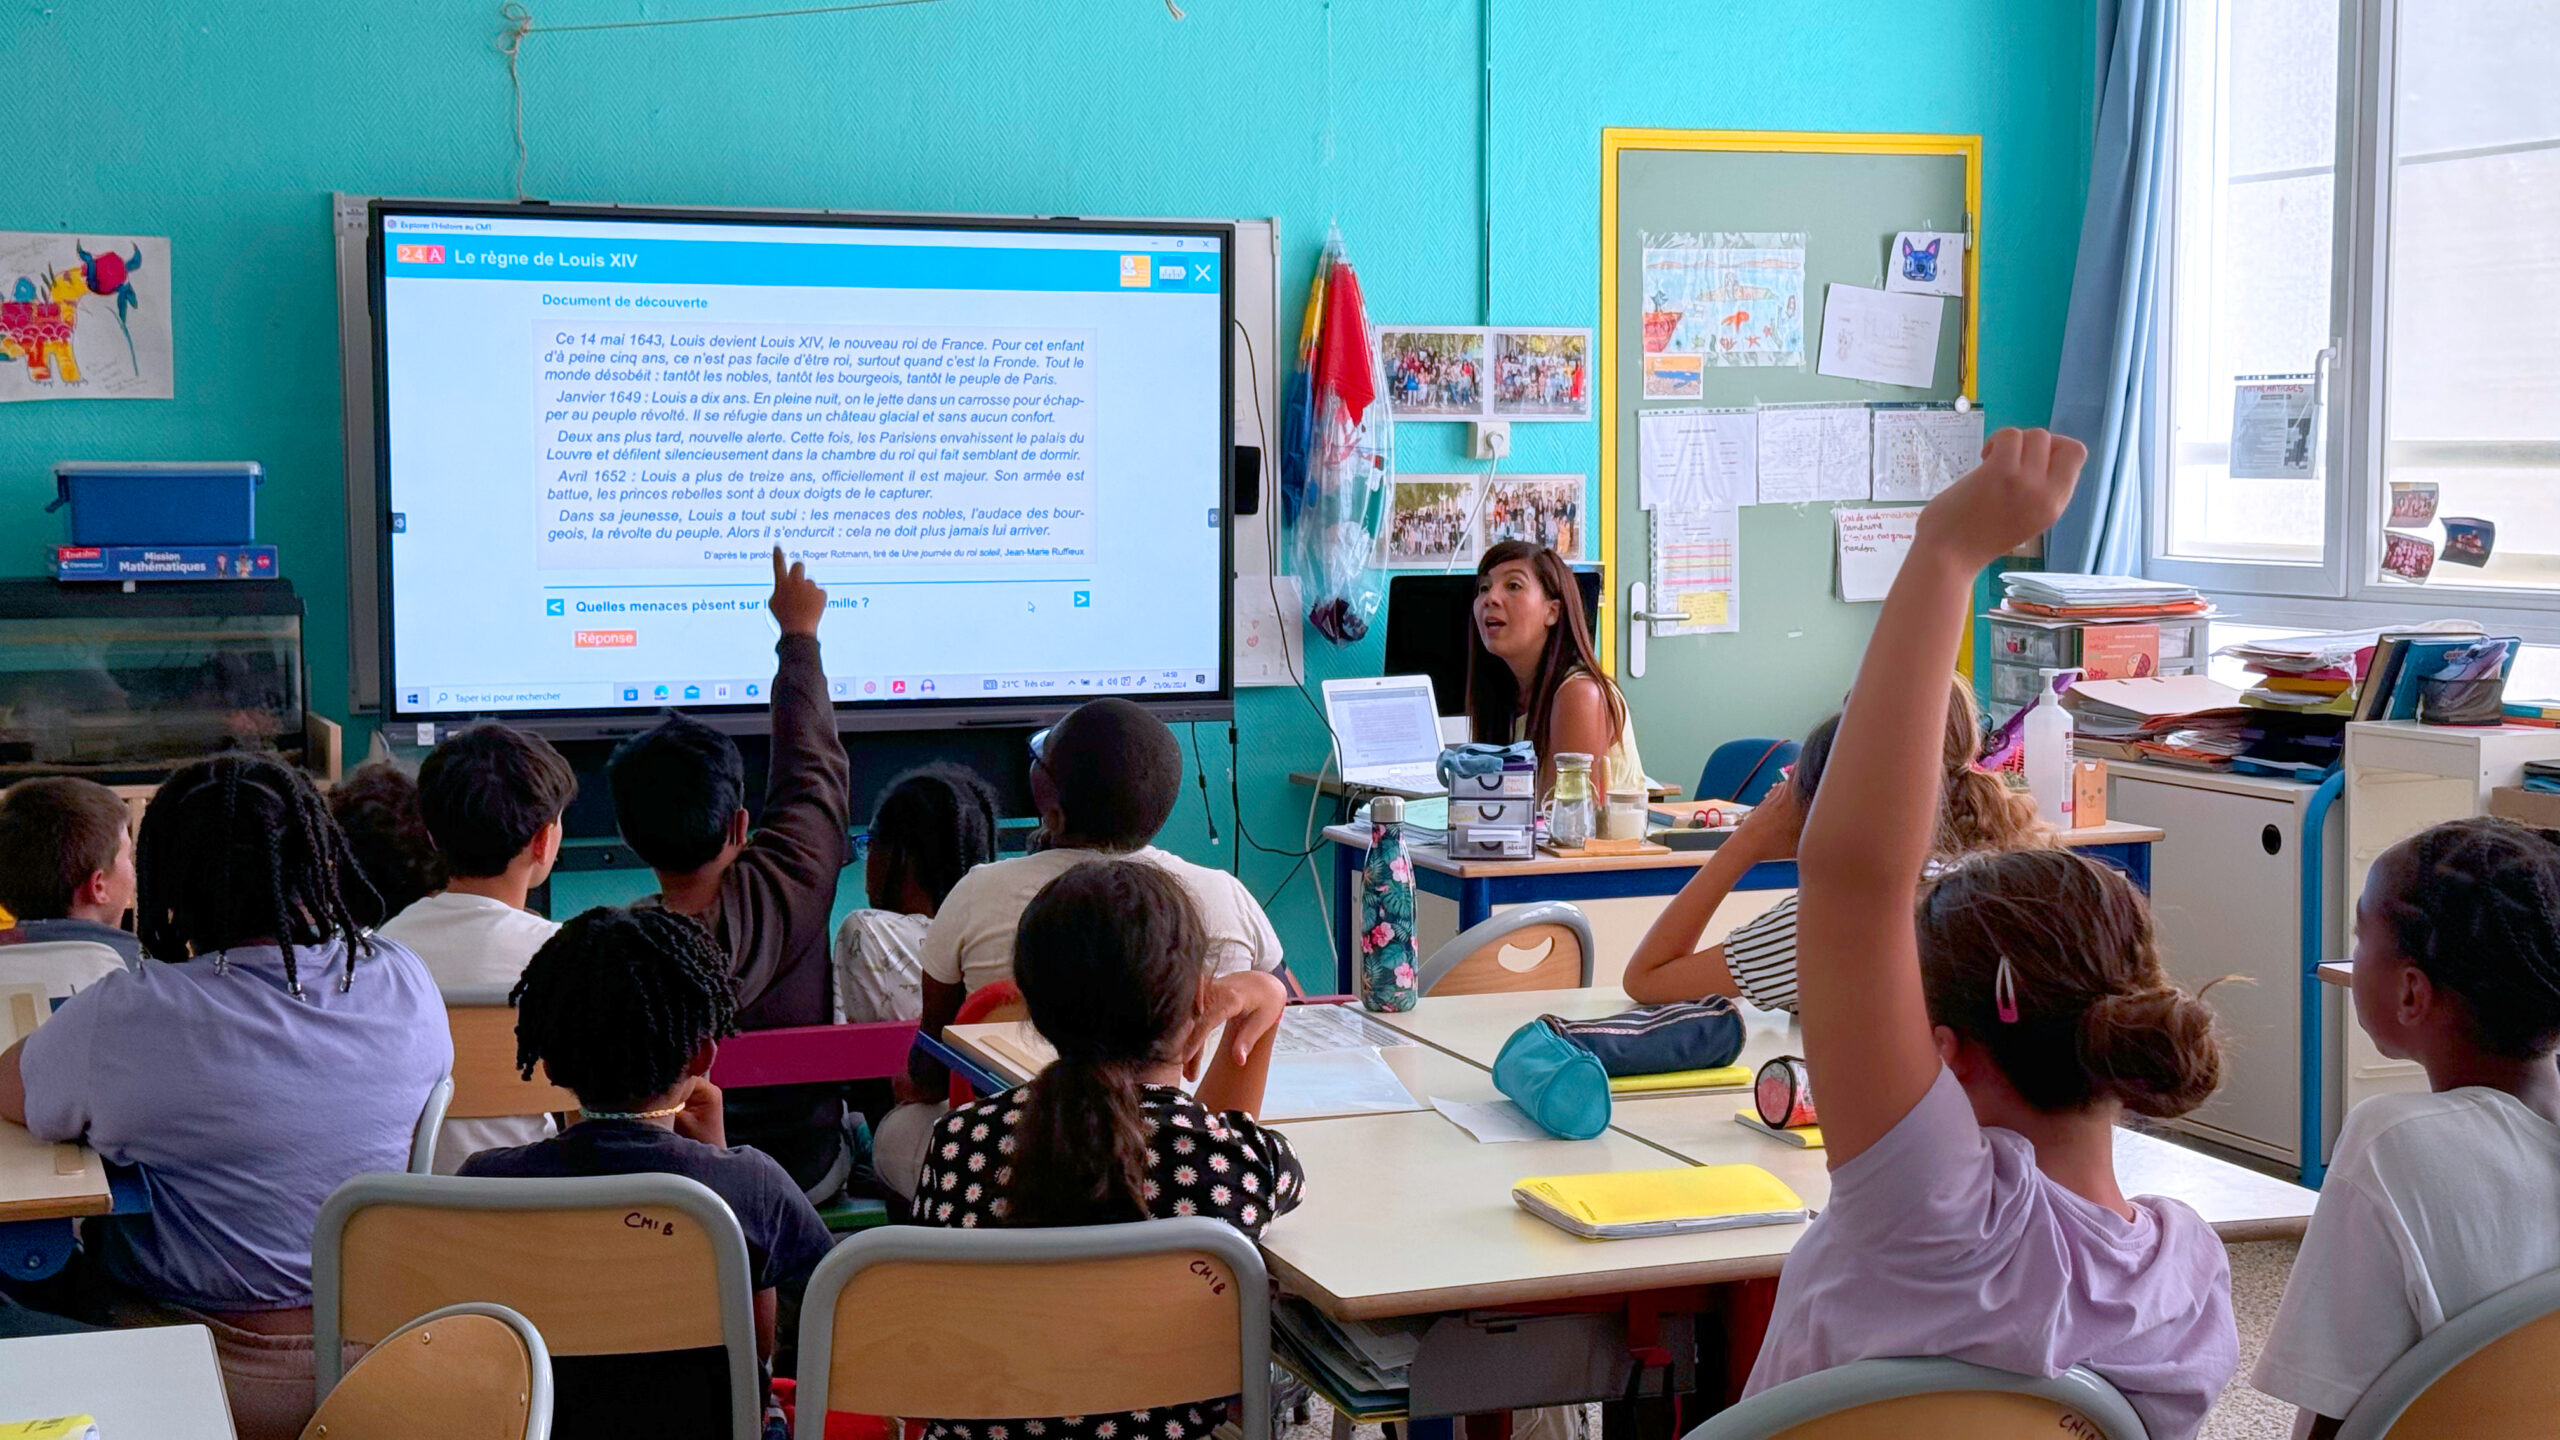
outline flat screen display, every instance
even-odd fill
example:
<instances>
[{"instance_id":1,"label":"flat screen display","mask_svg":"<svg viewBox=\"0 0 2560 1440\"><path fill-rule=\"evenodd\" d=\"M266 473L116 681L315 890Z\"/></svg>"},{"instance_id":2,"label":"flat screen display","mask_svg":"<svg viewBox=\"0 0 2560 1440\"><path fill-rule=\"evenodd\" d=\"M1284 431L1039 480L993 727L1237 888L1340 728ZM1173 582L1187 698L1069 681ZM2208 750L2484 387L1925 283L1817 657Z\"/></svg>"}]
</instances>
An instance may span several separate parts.
<instances>
[{"instance_id":1,"label":"flat screen display","mask_svg":"<svg viewBox=\"0 0 2560 1440\"><path fill-rule=\"evenodd\" d=\"M1133 229L1101 224L377 205L372 261L390 716L764 709L773 668L770 551L779 545L830 593L820 633L832 698L841 706L943 711L1091 698L1202 699L1228 695L1229 228L1210 224Z\"/></svg>"}]
</instances>

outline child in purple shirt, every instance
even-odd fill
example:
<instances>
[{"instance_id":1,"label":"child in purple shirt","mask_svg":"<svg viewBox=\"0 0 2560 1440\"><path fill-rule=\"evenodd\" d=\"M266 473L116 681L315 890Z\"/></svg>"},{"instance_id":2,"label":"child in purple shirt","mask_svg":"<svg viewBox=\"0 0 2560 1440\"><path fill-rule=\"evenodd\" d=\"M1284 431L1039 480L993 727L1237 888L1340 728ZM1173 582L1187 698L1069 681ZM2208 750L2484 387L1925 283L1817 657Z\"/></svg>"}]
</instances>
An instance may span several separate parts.
<instances>
[{"instance_id":1,"label":"child in purple shirt","mask_svg":"<svg viewBox=\"0 0 2560 1440\"><path fill-rule=\"evenodd\" d=\"M1831 1204L1789 1257L1750 1392L1859 1359L1933 1354L2043 1377L2085 1364L2123 1391L2157 1440L2192 1436L2238 1361L2225 1252L2215 1234L2183 1203L2124 1197L2114 1176L2112 1127L2123 1111L2166 1118L2200 1105L2218 1081L2219 1047L2209 1010L2165 978L2141 895L2120 875L2064 850L1976 856L1939 877L1912 907L1940 810L1938 755L1947 691L1977 572L2050 524L2068 500L2086 451L2075 440L2003 430L1986 444L1983 464L1929 505L1873 635L1800 845L1799 1009L1834 1181Z\"/></svg>"}]
</instances>

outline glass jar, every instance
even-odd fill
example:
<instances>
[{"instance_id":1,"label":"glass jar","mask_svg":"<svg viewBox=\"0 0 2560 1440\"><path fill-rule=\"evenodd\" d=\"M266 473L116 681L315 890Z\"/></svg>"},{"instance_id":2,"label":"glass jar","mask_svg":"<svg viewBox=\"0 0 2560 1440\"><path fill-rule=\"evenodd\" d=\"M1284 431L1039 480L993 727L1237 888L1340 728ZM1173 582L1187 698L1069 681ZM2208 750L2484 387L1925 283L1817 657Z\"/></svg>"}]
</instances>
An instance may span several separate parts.
<instances>
[{"instance_id":1,"label":"glass jar","mask_svg":"<svg viewBox=\"0 0 2560 1440\"><path fill-rule=\"evenodd\" d=\"M1550 794L1549 817L1549 841L1558 848L1579 849L1586 845L1594 835L1598 806L1591 773L1593 757L1587 753L1563 752L1554 756L1554 777Z\"/></svg>"}]
</instances>

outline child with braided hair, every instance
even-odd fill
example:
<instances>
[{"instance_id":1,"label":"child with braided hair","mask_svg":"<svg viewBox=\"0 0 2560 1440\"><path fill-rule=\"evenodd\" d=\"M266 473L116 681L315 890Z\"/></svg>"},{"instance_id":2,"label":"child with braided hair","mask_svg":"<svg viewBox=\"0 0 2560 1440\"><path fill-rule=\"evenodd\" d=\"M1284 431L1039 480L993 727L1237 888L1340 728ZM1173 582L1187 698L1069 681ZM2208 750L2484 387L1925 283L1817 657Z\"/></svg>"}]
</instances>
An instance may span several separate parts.
<instances>
[{"instance_id":1,"label":"child with braided hair","mask_svg":"<svg viewBox=\"0 0 2560 1440\"><path fill-rule=\"evenodd\" d=\"M883 793L868 828L865 876L868 908L849 911L835 933L833 948L839 1020L850 1022L916 1020L922 1013L920 949L934 915L965 873L996 858L1000 806L993 792L976 773L955 765L935 763L900 776Z\"/></svg>"},{"instance_id":2,"label":"child with braided hair","mask_svg":"<svg viewBox=\"0 0 2560 1440\"><path fill-rule=\"evenodd\" d=\"M2252 1382L2258 1390L2302 1407L2297 1433L2326 1436L2380 1373L2417 1341L2480 1301L2531 1276L2560 1267L2560 929L2560 835L2478 817L2435 826L2390 848L2372 866L2357 908L2352 993L2357 1019L2385 1056L2416 1060L2428 1074L2429 1092L2380 1095L2357 1106L2342 1127L2313 1218Z\"/></svg>"},{"instance_id":3,"label":"child with braided hair","mask_svg":"<svg viewBox=\"0 0 2560 1440\"><path fill-rule=\"evenodd\" d=\"M721 1092L708 1078L719 1040L739 1029L727 955L704 926L669 908L594 908L572 919L535 952L509 997L517 1009L517 1064L529 1079L536 1064L580 1098L582 1120L555 1137L519 1147L482 1151L463 1164L462 1175L517 1178L666 1173L697 1180L723 1198L740 1223L749 1253L759 1354L771 1358L780 1289L800 1287L830 1246L830 1237L815 1209L779 1163L756 1149L726 1147ZM669 1354L556 1358L555 1440L611 1436L623 1440L719 1435L726 1432L726 1354L717 1348Z\"/></svg>"},{"instance_id":4,"label":"child with braided hair","mask_svg":"<svg viewBox=\"0 0 2560 1440\"><path fill-rule=\"evenodd\" d=\"M253 1440L296 1436L313 1409L310 1237L323 1200L354 1174L403 1170L420 1110L453 1059L439 994L421 961L404 947L363 932L349 891L364 884L347 841L304 775L272 757L241 753L192 764L163 783L145 813L137 847L139 969L103 976L0 1058L0 1113L48 1141L85 1140L110 1162L135 1166L150 1197L149 1213L94 1221L74 1288L81 1319L114 1325L202 1323L213 1332L238 1433Z\"/></svg>"}]
</instances>

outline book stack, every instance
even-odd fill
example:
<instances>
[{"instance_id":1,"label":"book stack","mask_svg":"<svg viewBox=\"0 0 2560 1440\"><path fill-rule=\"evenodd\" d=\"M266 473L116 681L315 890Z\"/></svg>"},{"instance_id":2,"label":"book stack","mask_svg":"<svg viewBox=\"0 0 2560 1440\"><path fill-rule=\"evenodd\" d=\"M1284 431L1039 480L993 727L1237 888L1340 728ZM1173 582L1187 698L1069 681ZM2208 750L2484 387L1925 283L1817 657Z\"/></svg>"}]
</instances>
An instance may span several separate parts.
<instances>
[{"instance_id":1,"label":"book stack","mask_svg":"<svg viewBox=\"0 0 2560 1440\"><path fill-rule=\"evenodd\" d=\"M1426 1316L1365 1322L1332 1320L1300 1297L1282 1294L1272 1309L1272 1333L1277 1356L1339 1411L1358 1423L1403 1417L1409 1405L1410 1368L1433 1317Z\"/></svg>"},{"instance_id":2,"label":"book stack","mask_svg":"<svg viewBox=\"0 0 2560 1440\"><path fill-rule=\"evenodd\" d=\"M2078 682L2064 695L2062 703L2073 713L2075 748L2080 754L2112 759L2155 762L2203 770L2228 770L2244 747L2244 733L2251 715L2240 691L2201 675Z\"/></svg>"},{"instance_id":3,"label":"book stack","mask_svg":"<svg viewBox=\"0 0 2560 1440\"><path fill-rule=\"evenodd\" d=\"M2503 701L2504 723L2541 728L2560 728L2560 699L2518 699L2510 698Z\"/></svg>"},{"instance_id":4,"label":"book stack","mask_svg":"<svg viewBox=\"0 0 2560 1440\"><path fill-rule=\"evenodd\" d=\"M2216 654L2241 660L2250 673L2261 677L2242 698L2250 707L2308 715L2349 716L2356 705L2358 685L2370 665L2380 631L2326 632L2224 646Z\"/></svg>"},{"instance_id":5,"label":"book stack","mask_svg":"<svg viewBox=\"0 0 2560 1440\"><path fill-rule=\"evenodd\" d=\"M2011 611L2037 617L2081 620L2130 619L2208 614L2210 606L2195 587L2135 577L2034 571L2011 571L2003 574L2004 606Z\"/></svg>"}]
</instances>

